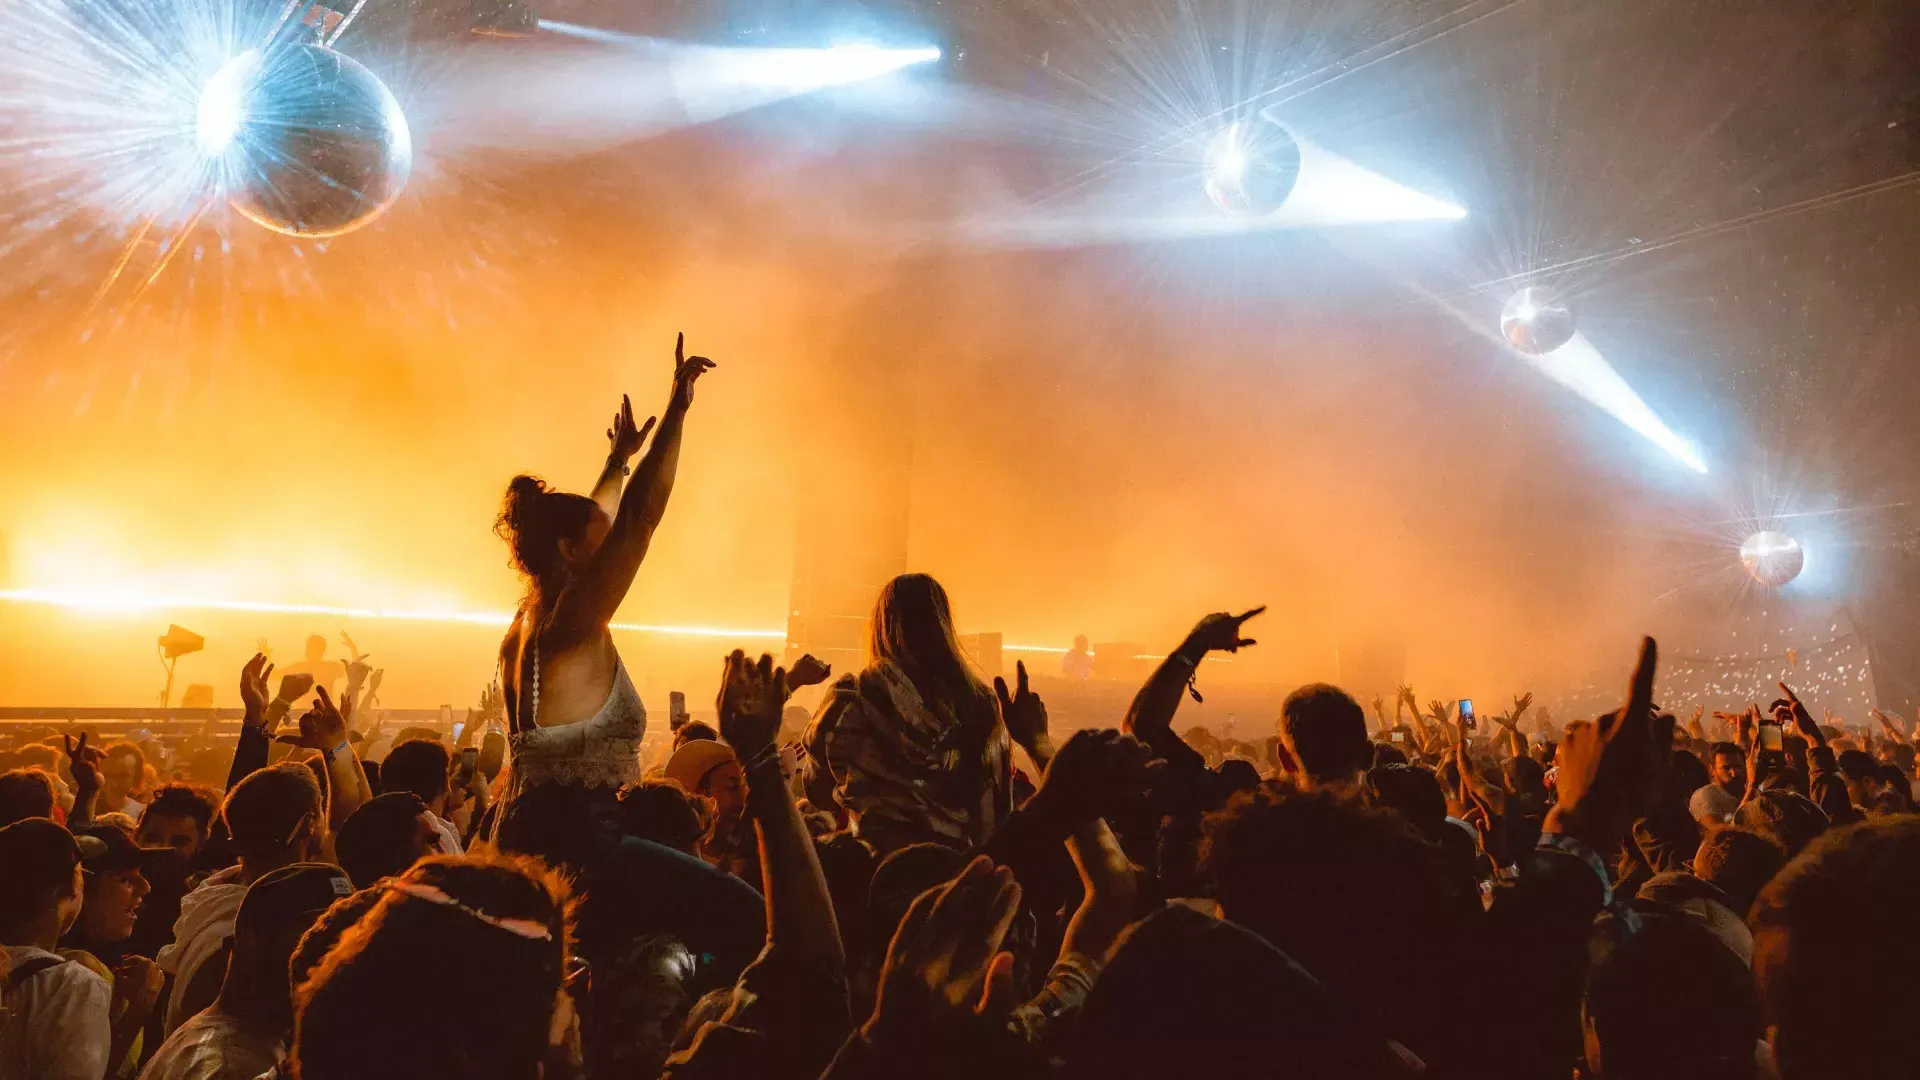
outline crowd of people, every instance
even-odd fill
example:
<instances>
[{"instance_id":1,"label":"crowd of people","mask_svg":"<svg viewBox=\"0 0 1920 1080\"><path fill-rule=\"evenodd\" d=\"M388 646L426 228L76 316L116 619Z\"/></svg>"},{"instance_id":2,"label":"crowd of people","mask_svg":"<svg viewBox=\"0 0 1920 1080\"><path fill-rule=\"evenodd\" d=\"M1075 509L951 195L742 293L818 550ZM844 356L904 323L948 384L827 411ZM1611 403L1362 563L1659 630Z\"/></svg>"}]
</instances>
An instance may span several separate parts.
<instances>
[{"instance_id":1,"label":"crowd of people","mask_svg":"<svg viewBox=\"0 0 1920 1080\"><path fill-rule=\"evenodd\" d=\"M366 664L282 675L258 655L240 673L243 726L221 784L151 781L143 748L70 731L9 748L0 779L0 1079L393 1080L1076 1078L1488 1077L1617 1080L1839 1080L1920 1074L1903 1025L1918 1005L1920 866L1913 735L1885 716L1877 733L1816 721L1796 695L1682 723L1655 702L1656 644L1645 639L1617 711L1556 726L1522 698L1481 727L1403 687L1392 711L1321 683L1293 691L1264 741L1229 744L1174 722L1209 657L1250 647L1259 610L1207 615L1169 652L1111 728L1056 735L1025 671L987 680L961 651L946 590L925 574L896 577L876 598L864 668L837 676L814 659L724 658L714 724L674 716L671 752L642 765L646 712L607 629L665 512L695 385L712 362L677 353L670 401L656 426L621 404L599 482L584 496L516 477L498 523L528 595L500 650L499 734L364 731ZM791 693L824 683L822 704L795 718Z\"/></svg>"}]
</instances>

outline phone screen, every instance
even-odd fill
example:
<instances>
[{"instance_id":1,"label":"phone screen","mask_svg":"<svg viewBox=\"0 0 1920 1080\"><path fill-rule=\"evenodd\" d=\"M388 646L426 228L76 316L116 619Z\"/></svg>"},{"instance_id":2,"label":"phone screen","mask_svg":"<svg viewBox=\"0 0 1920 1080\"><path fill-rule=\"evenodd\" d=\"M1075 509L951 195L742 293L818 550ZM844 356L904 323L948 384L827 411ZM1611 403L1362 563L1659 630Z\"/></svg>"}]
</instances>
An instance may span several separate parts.
<instances>
[{"instance_id":1,"label":"phone screen","mask_svg":"<svg viewBox=\"0 0 1920 1080\"><path fill-rule=\"evenodd\" d=\"M1783 749L1783 730L1779 725L1773 724L1758 724L1759 742L1762 749L1778 751Z\"/></svg>"},{"instance_id":2,"label":"phone screen","mask_svg":"<svg viewBox=\"0 0 1920 1080\"><path fill-rule=\"evenodd\" d=\"M1458 713L1461 724L1466 730L1474 730L1477 726L1477 721L1474 709L1474 705L1472 699L1460 699L1458 703Z\"/></svg>"},{"instance_id":3,"label":"phone screen","mask_svg":"<svg viewBox=\"0 0 1920 1080\"><path fill-rule=\"evenodd\" d=\"M1406 738L1406 733L1401 731L1393 731L1391 734L1391 741L1397 743L1404 743Z\"/></svg>"},{"instance_id":4,"label":"phone screen","mask_svg":"<svg viewBox=\"0 0 1920 1080\"><path fill-rule=\"evenodd\" d=\"M452 730L452 738L457 742L462 736L466 725L464 720L453 723Z\"/></svg>"}]
</instances>

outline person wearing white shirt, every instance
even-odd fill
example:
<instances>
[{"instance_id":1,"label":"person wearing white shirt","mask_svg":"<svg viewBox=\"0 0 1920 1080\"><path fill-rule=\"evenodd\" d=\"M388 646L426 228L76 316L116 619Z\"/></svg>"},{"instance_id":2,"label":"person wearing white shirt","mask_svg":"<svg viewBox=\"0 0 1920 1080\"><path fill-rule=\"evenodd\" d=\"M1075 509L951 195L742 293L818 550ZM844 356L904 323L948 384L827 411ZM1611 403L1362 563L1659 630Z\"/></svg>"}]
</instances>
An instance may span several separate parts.
<instances>
[{"instance_id":1,"label":"person wearing white shirt","mask_svg":"<svg viewBox=\"0 0 1920 1080\"><path fill-rule=\"evenodd\" d=\"M107 1070L111 1040L111 991L106 981L89 969L56 953L57 942L79 917L84 901L81 853L71 833L49 819L33 817L0 829L0 914L0 945L4 945L7 964L3 1001L7 1019L0 1029L0 1077L30 1077L36 1080L100 1080Z\"/></svg>"}]
</instances>

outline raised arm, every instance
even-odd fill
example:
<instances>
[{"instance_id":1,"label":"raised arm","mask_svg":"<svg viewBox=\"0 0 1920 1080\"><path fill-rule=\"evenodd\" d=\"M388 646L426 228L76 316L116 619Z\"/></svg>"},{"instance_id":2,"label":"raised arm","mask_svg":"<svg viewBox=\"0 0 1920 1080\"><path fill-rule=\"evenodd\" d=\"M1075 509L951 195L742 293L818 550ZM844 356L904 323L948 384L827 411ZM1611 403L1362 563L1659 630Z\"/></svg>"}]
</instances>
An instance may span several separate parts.
<instances>
[{"instance_id":1,"label":"raised arm","mask_svg":"<svg viewBox=\"0 0 1920 1080\"><path fill-rule=\"evenodd\" d=\"M1201 619L1180 646L1159 665L1131 703L1124 722L1124 730L1148 745L1156 755L1174 764L1198 755L1172 731L1172 721L1183 693L1190 685L1200 663L1210 651L1236 652L1257 642L1240 636L1244 623L1266 610L1264 605L1237 615L1216 612Z\"/></svg>"},{"instance_id":2,"label":"raised arm","mask_svg":"<svg viewBox=\"0 0 1920 1080\"><path fill-rule=\"evenodd\" d=\"M832 971L844 967L844 953L831 901L815 848L787 784L775 738L789 693L785 671L774 667L770 656L763 656L757 664L736 649L726 660L717 708L722 735L742 761L747 778L747 811L758 833L767 907L768 942L790 956L819 962Z\"/></svg>"},{"instance_id":3,"label":"raised arm","mask_svg":"<svg viewBox=\"0 0 1920 1080\"><path fill-rule=\"evenodd\" d=\"M715 366L707 357L684 357L684 334L676 343L675 370L670 400L651 442L619 500L610 531L578 577L562 593L555 606L553 624L581 630L609 622L628 591L663 516L674 482L686 414L692 400L694 385L700 375Z\"/></svg>"}]
</instances>

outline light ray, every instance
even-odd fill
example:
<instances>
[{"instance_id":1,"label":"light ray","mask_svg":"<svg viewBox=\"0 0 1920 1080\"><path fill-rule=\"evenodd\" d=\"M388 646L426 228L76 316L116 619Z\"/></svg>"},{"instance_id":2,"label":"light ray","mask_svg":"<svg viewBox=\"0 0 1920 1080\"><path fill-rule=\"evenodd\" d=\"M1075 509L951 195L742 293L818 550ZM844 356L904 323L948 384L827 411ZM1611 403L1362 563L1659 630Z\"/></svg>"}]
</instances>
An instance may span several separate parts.
<instances>
[{"instance_id":1,"label":"light ray","mask_svg":"<svg viewBox=\"0 0 1920 1080\"><path fill-rule=\"evenodd\" d=\"M327 616L342 618L392 620L505 627L512 622L512 613L436 611L163 596L123 591L16 589L0 591L0 601L58 607L74 611L121 614L149 611L220 611ZM722 638L786 638L786 629L626 623L611 623L613 630L671 636Z\"/></svg>"},{"instance_id":2,"label":"light ray","mask_svg":"<svg viewBox=\"0 0 1920 1080\"><path fill-rule=\"evenodd\" d=\"M1193 209L1170 213L1142 213L1129 207L1055 215L1028 215L976 219L961 226L969 239L999 247L1055 247L1173 240L1294 229L1315 229L1390 223L1459 221L1469 216L1465 208L1401 184L1295 133L1301 157L1299 176L1285 202L1271 214L1246 218L1227 215L1190 196L1200 192L1198 165L1183 181L1184 193L1161 192L1164 201L1179 200Z\"/></svg>"},{"instance_id":3,"label":"light ray","mask_svg":"<svg viewBox=\"0 0 1920 1080\"><path fill-rule=\"evenodd\" d=\"M1568 388L1614 417L1696 472L1706 475L1708 466L1694 447L1670 429L1620 375L1584 334L1576 332L1571 340L1553 351L1537 356L1509 349L1548 377Z\"/></svg>"}]
</instances>

